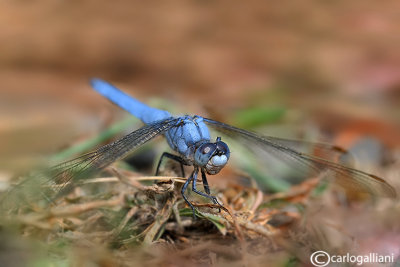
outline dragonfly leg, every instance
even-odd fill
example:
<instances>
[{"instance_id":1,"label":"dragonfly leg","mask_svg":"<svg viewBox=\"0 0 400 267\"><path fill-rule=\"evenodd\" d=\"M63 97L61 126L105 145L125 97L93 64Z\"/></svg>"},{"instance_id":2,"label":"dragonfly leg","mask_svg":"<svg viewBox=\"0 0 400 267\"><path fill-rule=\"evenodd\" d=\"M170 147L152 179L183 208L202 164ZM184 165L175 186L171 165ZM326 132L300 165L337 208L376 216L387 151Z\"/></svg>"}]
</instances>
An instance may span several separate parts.
<instances>
[{"instance_id":1,"label":"dragonfly leg","mask_svg":"<svg viewBox=\"0 0 400 267\"><path fill-rule=\"evenodd\" d=\"M193 177L192 187L192 191L198 194L208 198L212 200L213 203L222 206L218 201L216 197L214 196L209 195L210 193L210 192L206 176L203 170L202 171L202 178L204 186L206 193L200 192L202 191L197 190L196 186L198 170L196 166L195 169Z\"/></svg>"},{"instance_id":2,"label":"dragonfly leg","mask_svg":"<svg viewBox=\"0 0 400 267\"><path fill-rule=\"evenodd\" d=\"M185 174L183 166L185 163L185 161L180 157L176 155L168 153L169 152L164 152L160 158L160 159L157 166L155 176L158 176L160 167L162 162L163 158L166 157L170 159L174 160L180 163L181 173L182 173L182 177L185 177Z\"/></svg>"},{"instance_id":3,"label":"dragonfly leg","mask_svg":"<svg viewBox=\"0 0 400 267\"><path fill-rule=\"evenodd\" d=\"M193 180L194 174L196 170L194 170L190 176L184 184L181 190L181 194L186 203L189 205L192 210L193 214L193 218L195 218L195 209L193 205L191 203L187 198L185 195L185 192L190 182Z\"/></svg>"},{"instance_id":4,"label":"dragonfly leg","mask_svg":"<svg viewBox=\"0 0 400 267\"><path fill-rule=\"evenodd\" d=\"M204 170L202 167L201 171L202 177L203 186L205 191L208 195L210 195L210 191L207 179L206 180L206 175Z\"/></svg>"}]
</instances>

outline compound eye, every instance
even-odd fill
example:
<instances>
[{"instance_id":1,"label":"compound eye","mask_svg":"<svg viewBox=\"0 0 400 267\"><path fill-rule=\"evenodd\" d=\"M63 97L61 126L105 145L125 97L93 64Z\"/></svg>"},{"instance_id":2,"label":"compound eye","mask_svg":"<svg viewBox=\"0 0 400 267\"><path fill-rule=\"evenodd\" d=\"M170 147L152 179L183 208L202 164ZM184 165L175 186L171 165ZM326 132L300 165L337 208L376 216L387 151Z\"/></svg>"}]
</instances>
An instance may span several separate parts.
<instances>
[{"instance_id":1,"label":"compound eye","mask_svg":"<svg viewBox=\"0 0 400 267\"><path fill-rule=\"evenodd\" d=\"M229 154L229 149L227 144L221 141L218 141L217 144L217 150L223 154Z\"/></svg>"},{"instance_id":2,"label":"compound eye","mask_svg":"<svg viewBox=\"0 0 400 267\"><path fill-rule=\"evenodd\" d=\"M207 154L211 154L214 153L215 149L216 149L216 145L211 143L208 143L201 146L201 153L205 155Z\"/></svg>"}]
</instances>

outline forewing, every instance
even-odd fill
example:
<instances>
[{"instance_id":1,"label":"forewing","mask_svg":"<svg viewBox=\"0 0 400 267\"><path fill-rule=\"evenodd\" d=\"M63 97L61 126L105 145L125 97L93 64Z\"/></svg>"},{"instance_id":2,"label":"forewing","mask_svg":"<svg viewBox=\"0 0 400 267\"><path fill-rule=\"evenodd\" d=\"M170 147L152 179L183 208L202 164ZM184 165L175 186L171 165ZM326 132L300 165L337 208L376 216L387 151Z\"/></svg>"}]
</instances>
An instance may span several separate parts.
<instances>
[{"instance_id":1,"label":"forewing","mask_svg":"<svg viewBox=\"0 0 400 267\"><path fill-rule=\"evenodd\" d=\"M40 193L42 197L53 199L70 191L78 181L87 178L94 173L98 172L117 160L125 156L140 146L159 135L164 133L173 127L179 119L171 118L162 121L146 125L135 131L112 143L103 146L92 152L83 155L79 157L55 166L45 171L36 174L28 178L18 186L23 187L25 191L29 191L37 197ZM34 190L33 186L40 186L40 189ZM49 197L49 189L54 197Z\"/></svg>"},{"instance_id":2,"label":"forewing","mask_svg":"<svg viewBox=\"0 0 400 267\"><path fill-rule=\"evenodd\" d=\"M255 133L226 124L209 119L203 120L212 128L235 139L240 139L239 142L243 143L246 147L253 151L264 153L266 158L271 157L285 164L288 168L292 168L308 175L312 175L316 176L323 173L335 179L337 183L345 187L359 192L371 194L379 196L396 197L396 192L392 186L379 177L342 165L332 162L338 154L345 153L346 151L334 146L323 144L307 142L295 141L259 135ZM318 156L311 155L306 153L299 152L292 147L307 147Z\"/></svg>"}]
</instances>

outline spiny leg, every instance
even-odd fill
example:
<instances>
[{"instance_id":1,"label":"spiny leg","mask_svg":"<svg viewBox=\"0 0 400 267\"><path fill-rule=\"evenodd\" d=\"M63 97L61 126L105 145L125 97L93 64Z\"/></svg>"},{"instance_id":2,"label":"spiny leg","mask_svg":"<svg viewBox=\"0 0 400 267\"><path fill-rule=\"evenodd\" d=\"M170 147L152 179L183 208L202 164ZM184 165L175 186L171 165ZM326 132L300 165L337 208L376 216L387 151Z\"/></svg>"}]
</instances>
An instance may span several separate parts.
<instances>
[{"instance_id":1,"label":"spiny leg","mask_svg":"<svg viewBox=\"0 0 400 267\"><path fill-rule=\"evenodd\" d=\"M185 192L189 184L193 179L196 170L198 173L198 168L197 170L195 169L187 180L184 184L181 190L181 194L186 203L189 205L192 210L193 214L193 218L195 218L195 209L193 205L191 203L187 198L185 195ZM196 175L197 177L197 174Z\"/></svg>"},{"instance_id":2,"label":"spiny leg","mask_svg":"<svg viewBox=\"0 0 400 267\"><path fill-rule=\"evenodd\" d=\"M182 177L185 177L185 174L183 166L185 163L185 161L180 157L176 155L168 153L169 152L164 152L161 156L159 161L157 167L156 171L155 176L158 176L160 167L162 162L163 158L166 157L170 159L174 160L180 163L181 173L182 171Z\"/></svg>"},{"instance_id":3,"label":"spiny leg","mask_svg":"<svg viewBox=\"0 0 400 267\"><path fill-rule=\"evenodd\" d=\"M208 195L210 195L210 191L207 179L206 180L206 175L204 170L202 167L201 171L202 177L203 186L205 191Z\"/></svg>"},{"instance_id":4,"label":"spiny leg","mask_svg":"<svg viewBox=\"0 0 400 267\"><path fill-rule=\"evenodd\" d=\"M204 172L202 169L202 177L205 189L207 193L207 194L204 193L196 189L197 176L198 172L198 167L195 167L195 169L193 177L192 187L192 191L198 194L208 198L212 200L214 204L218 204L218 205L222 206L218 201L216 197L214 196L209 195L210 191L209 190L208 183ZM206 184L207 186L208 189L206 189Z\"/></svg>"}]
</instances>

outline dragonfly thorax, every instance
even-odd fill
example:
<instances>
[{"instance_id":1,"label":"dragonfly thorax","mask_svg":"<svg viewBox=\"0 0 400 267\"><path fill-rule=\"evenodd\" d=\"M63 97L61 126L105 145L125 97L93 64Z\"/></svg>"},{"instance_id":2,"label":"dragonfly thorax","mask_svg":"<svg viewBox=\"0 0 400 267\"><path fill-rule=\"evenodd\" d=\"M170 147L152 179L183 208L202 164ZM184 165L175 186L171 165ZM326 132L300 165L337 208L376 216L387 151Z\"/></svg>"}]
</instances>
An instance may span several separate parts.
<instances>
[{"instance_id":1,"label":"dragonfly thorax","mask_svg":"<svg viewBox=\"0 0 400 267\"><path fill-rule=\"evenodd\" d=\"M228 161L230 154L229 148L226 143L222 142L220 137L218 137L215 143L206 142L202 144L196 149L194 157L194 163L199 166L205 169L207 173L212 175L216 174L225 166Z\"/></svg>"}]
</instances>

